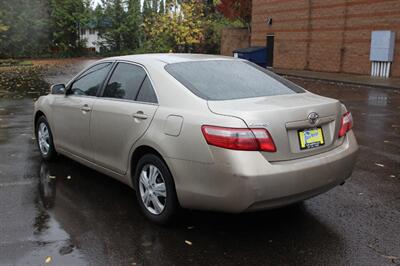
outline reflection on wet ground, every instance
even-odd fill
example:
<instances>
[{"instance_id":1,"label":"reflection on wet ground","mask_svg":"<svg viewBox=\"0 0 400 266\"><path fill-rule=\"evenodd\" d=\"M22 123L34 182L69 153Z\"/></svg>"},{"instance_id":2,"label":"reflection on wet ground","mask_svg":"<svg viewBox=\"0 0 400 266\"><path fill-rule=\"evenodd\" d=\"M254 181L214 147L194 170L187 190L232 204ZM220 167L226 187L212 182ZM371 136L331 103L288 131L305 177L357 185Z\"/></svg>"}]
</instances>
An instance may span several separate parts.
<instances>
[{"instance_id":1,"label":"reflection on wet ground","mask_svg":"<svg viewBox=\"0 0 400 266\"><path fill-rule=\"evenodd\" d=\"M342 253L344 249L339 236L307 210L306 206L300 205L263 213L236 215L186 211L178 224L171 228L162 228L147 222L140 214L135 202L134 193L131 189L107 177L86 168L66 158L61 158L58 162L50 164L42 162L36 165L38 176L32 187L35 198L35 217L32 225L33 235L31 240L36 246L33 251L26 254L16 252L19 257L15 262L39 262L47 256L51 256L54 262L62 264L89 263L97 265L130 265L134 263L156 265L164 264L168 265L189 263L200 264L231 264L262 261L267 263L300 262L307 257L323 252L328 256L334 256L337 252ZM288 249L296 252L296 259L284 255L276 257L270 255L288 252ZM304 241L312 241L306 245L297 244ZM322 246L318 245L320 241L327 242ZM190 241L192 245L188 245L184 241Z\"/></svg>"},{"instance_id":2,"label":"reflection on wet ground","mask_svg":"<svg viewBox=\"0 0 400 266\"><path fill-rule=\"evenodd\" d=\"M125 185L63 157L53 163L45 163L41 160L33 138L31 120L33 101L29 99L0 99L0 265L44 265L46 258L50 257L52 265L162 265L192 264L197 265L248 264L335 264L385 265L400 263L400 157L400 122L398 117L400 110L400 91L395 91L293 79L297 83L316 93L341 99L353 113L355 121L355 130L361 150L353 176L345 185L298 205L276 210L257 213L236 215L193 211L184 211L177 224L169 228L159 227L148 222L141 215L135 201L134 192Z\"/></svg>"}]
</instances>

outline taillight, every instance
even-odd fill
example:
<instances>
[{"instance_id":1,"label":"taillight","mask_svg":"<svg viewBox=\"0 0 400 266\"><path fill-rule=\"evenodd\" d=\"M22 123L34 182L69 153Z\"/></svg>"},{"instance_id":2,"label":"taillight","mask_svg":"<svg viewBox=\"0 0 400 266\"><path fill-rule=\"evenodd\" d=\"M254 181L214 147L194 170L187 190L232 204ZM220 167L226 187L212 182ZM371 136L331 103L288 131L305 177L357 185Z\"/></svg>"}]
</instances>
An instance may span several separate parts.
<instances>
[{"instance_id":1,"label":"taillight","mask_svg":"<svg viewBox=\"0 0 400 266\"><path fill-rule=\"evenodd\" d=\"M204 136L208 144L211 145L228 149L239 150L256 151L260 151L275 152L276 148L272 138L268 131L265 129L257 128L253 129L220 127L216 126L202 125L202 131Z\"/></svg>"},{"instance_id":2,"label":"taillight","mask_svg":"<svg viewBox=\"0 0 400 266\"><path fill-rule=\"evenodd\" d=\"M341 120L341 124L340 129L338 135L339 138L345 136L347 132L351 129L352 129L353 125L353 120L352 116L350 112L346 112L342 117Z\"/></svg>"}]
</instances>

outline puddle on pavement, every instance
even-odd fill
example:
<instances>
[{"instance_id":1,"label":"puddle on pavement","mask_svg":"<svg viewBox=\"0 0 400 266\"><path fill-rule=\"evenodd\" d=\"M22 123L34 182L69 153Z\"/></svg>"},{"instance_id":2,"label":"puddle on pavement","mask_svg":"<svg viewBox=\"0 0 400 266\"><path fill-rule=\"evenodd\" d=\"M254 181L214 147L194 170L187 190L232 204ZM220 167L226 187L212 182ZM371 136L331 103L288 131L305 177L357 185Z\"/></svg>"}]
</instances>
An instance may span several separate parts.
<instances>
[{"instance_id":1,"label":"puddle on pavement","mask_svg":"<svg viewBox=\"0 0 400 266\"><path fill-rule=\"evenodd\" d=\"M387 94L388 93L383 92L371 91L368 95L368 103L369 105L382 106L387 106L389 100Z\"/></svg>"},{"instance_id":2,"label":"puddle on pavement","mask_svg":"<svg viewBox=\"0 0 400 266\"><path fill-rule=\"evenodd\" d=\"M33 234L30 241L36 244L36 248L31 249L25 256L22 256L15 261L16 265L20 265L26 263L36 265L44 265L46 260L51 260L53 265L86 265L87 263L79 249L74 245L70 235L63 229L61 225L55 217L53 210L56 198L56 184L57 180L51 174L51 167L42 161L40 167L37 198L36 199L36 216L33 223Z\"/></svg>"}]
</instances>

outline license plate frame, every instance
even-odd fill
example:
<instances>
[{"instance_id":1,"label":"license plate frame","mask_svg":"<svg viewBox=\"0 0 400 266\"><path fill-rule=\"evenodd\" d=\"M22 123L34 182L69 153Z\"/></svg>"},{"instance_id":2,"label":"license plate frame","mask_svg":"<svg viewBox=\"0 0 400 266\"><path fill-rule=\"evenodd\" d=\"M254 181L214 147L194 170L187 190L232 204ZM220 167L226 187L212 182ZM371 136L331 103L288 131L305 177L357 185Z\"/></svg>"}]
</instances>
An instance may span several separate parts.
<instances>
[{"instance_id":1,"label":"license plate frame","mask_svg":"<svg viewBox=\"0 0 400 266\"><path fill-rule=\"evenodd\" d=\"M316 127L312 128L309 128L298 130L297 133L299 141L299 146L301 150L307 150L319 147L324 145L325 143L322 127Z\"/></svg>"}]
</instances>

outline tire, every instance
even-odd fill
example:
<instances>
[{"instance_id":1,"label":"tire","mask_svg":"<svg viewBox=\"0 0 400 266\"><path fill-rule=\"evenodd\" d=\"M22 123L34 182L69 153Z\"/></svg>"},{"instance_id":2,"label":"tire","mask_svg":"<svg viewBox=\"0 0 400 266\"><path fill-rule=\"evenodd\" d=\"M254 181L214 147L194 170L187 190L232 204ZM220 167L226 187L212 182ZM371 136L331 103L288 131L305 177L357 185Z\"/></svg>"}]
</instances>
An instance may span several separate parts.
<instances>
[{"instance_id":1,"label":"tire","mask_svg":"<svg viewBox=\"0 0 400 266\"><path fill-rule=\"evenodd\" d=\"M162 225L166 225L173 222L179 210L179 206L176 194L175 185L171 174L163 160L155 154L146 154L139 159L136 169L134 178L137 202L143 214L152 222ZM164 191L162 183L164 185ZM146 177L147 179L147 185L146 182Z\"/></svg>"},{"instance_id":2,"label":"tire","mask_svg":"<svg viewBox=\"0 0 400 266\"><path fill-rule=\"evenodd\" d=\"M35 127L35 131L38 148L41 155L44 160L49 161L55 160L57 156L57 153L54 146L52 133L49 125L45 117L41 116L38 120Z\"/></svg>"}]
</instances>

